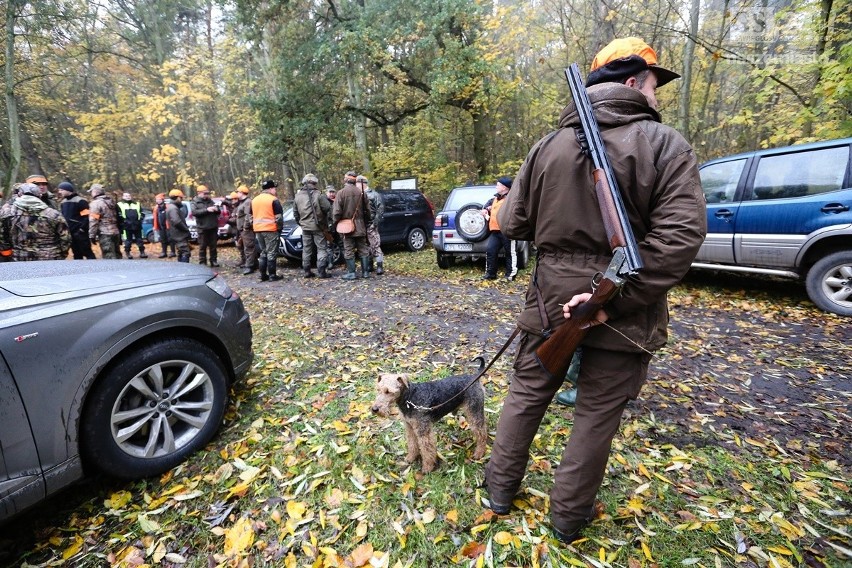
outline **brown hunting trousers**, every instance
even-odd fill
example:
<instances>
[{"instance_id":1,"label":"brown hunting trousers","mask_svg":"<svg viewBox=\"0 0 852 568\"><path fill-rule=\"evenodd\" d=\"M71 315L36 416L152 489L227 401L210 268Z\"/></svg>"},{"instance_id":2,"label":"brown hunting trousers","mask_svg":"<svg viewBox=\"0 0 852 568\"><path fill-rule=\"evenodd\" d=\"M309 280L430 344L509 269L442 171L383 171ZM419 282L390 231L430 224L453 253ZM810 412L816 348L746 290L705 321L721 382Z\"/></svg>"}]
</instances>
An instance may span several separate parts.
<instances>
[{"instance_id":1,"label":"brown hunting trousers","mask_svg":"<svg viewBox=\"0 0 852 568\"><path fill-rule=\"evenodd\" d=\"M581 522L591 518L596 495L603 480L613 438L619 428L622 414L628 401L637 397L646 378L651 355L602 350L584 346L578 382L578 393L571 432L555 474L551 497L551 520L556 529L571 531ZM535 351L544 340L538 335L523 332L514 365L514 374L500 417L490 460L485 473L490 496L497 503L510 504L519 489L528 464L531 444L554 395L562 386L562 380L549 379L534 357Z\"/></svg>"}]
</instances>

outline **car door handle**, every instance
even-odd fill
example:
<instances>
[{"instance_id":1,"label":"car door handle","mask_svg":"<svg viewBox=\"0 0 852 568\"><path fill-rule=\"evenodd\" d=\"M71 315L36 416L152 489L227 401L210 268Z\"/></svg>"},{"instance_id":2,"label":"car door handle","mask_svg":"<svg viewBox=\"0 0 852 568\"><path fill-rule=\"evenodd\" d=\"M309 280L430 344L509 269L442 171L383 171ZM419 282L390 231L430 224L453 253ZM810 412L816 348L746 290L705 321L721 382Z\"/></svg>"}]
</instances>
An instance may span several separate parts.
<instances>
[{"instance_id":1,"label":"car door handle","mask_svg":"<svg viewBox=\"0 0 852 568\"><path fill-rule=\"evenodd\" d=\"M727 209L720 209L715 212L715 217L718 218L729 218L733 216L733 212L731 210Z\"/></svg>"},{"instance_id":2,"label":"car door handle","mask_svg":"<svg viewBox=\"0 0 852 568\"><path fill-rule=\"evenodd\" d=\"M407 213L403 216L410 217L408 216L412 216L415 214L411 213Z\"/></svg>"},{"instance_id":3,"label":"car door handle","mask_svg":"<svg viewBox=\"0 0 852 568\"><path fill-rule=\"evenodd\" d=\"M839 203L834 203L823 206L820 210L825 213L837 213L849 211L849 206L844 205Z\"/></svg>"}]
</instances>

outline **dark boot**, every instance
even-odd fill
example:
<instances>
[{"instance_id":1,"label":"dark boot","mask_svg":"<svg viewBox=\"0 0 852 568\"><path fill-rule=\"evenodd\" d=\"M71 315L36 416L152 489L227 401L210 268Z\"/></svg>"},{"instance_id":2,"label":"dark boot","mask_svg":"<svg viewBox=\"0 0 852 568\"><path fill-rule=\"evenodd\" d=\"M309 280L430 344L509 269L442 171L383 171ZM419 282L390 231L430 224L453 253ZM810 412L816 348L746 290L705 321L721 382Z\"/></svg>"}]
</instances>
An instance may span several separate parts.
<instances>
[{"instance_id":1,"label":"dark boot","mask_svg":"<svg viewBox=\"0 0 852 568\"><path fill-rule=\"evenodd\" d=\"M211 267L218 267L220 266L216 259L211 259L210 264Z\"/></svg>"},{"instance_id":2,"label":"dark boot","mask_svg":"<svg viewBox=\"0 0 852 568\"><path fill-rule=\"evenodd\" d=\"M305 278L312 278L316 276L311 270L310 267L304 267L303 269Z\"/></svg>"},{"instance_id":3,"label":"dark boot","mask_svg":"<svg viewBox=\"0 0 852 568\"><path fill-rule=\"evenodd\" d=\"M207 259L205 258L200 258L199 260L199 264L203 265L207 265Z\"/></svg>"},{"instance_id":4,"label":"dark boot","mask_svg":"<svg viewBox=\"0 0 852 568\"><path fill-rule=\"evenodd\" d=\"M383 261L379 260L377 260L376 265L377 266L376 271L376 275L380 275L384 274L383 265Z\"/></svg>"},{"instance_id":5,"label":"dark boot","mask_svg":"<svg viewBox=\"0 0 852 568\"><path fill-rule=\"evenodd\" d=\"M375 271L374 262L374 257L371 256L369 259L369 266L368 268L369 272L373 272Z\"/></svg>"},{"instance_id":6,"label":"dark boot","mask_svg":"<svg viewBox=\"0 0 852 568\"><path fill-rule=\"evenodd\" d=\"M369 272L370 256L362 256L361 259L362 278L369 278L370 276Z\"/></svg>"},{"instance_id":7,"label":"dark boot","mask_svg":"<svg viewBox=\"0 0 852 568\"><path fill-rule=\"evenodd\" d=\"M356 280L355 267L355 259L353 258L351 259L345 259L346 264L347 268L347 273L342 276L342 279L349 280Z\"/></svg>"},{"instance_id":8,"label":"dark boot","mask_svg":"<svg viewBox=\"0 0 852 568\"><path fill-rule=\"evenodd\" d=\"M134 258L131 254L130 250L126 248L125 253L125 258L129 259L133 259Z\"/></svg>"},{"instance_id":9,"label":"dark boot","mask_svg":"<svg viewBox=\"0 0 852 568\"><path fill-rule=\"evenodd\" d=\"M269 270L269 279L272 281L280 281L283 277L277 274L277 269L278 268L273 265Z\"/></svg>"},{"instance_id":10,"label":"dark boot","mask_svg":"<svg viewBox=\"0 0 852 568\"><path fill-rule=\"evenodd\" d=\"M267 259L262 257L259 261L260 279L262 281L268 281L269 277L267 271Z\"/></svg>"},{"instance_id":11,"label":"dark boot","mask_svg":"<svg viewBox=\"0 0 852 568\"><path fill-rule=\"evenodd\" d=\"M190 253L182 253L178 255L178 262L189 263L190 261Z\"/></svg>"},{"instance_id":12,"label":"dark boot","mask_svg":"<svg viewBox=\"0 0 852 568\"><path fill-rule=\"evenodd\" d=\"M256 268L250 266L246 266L243 271L243 275L247 275L252 273L254 272Z\"/></svg>"},{"instance_id":13,"label":"dark boot","mask_svg":"<svg viewBox=\"0 0 852 568\"><path fill-rule=\"evenodd\" d=\"M325 265L321 265L318 269L318 277L322 279L331 278L331 275L326 271L326 267Z\"/></svg>"},{"instance_id":14,"label":"dark boot","mask_svg":"<svg viewBox=\"0 0 852 568\"><path fill-rule=\"evenodd\" d=\"M148 258L148 256L145 252L144 246L139 246L140 254L139 258L144 259Z\"/></svg>"}]
</instances>

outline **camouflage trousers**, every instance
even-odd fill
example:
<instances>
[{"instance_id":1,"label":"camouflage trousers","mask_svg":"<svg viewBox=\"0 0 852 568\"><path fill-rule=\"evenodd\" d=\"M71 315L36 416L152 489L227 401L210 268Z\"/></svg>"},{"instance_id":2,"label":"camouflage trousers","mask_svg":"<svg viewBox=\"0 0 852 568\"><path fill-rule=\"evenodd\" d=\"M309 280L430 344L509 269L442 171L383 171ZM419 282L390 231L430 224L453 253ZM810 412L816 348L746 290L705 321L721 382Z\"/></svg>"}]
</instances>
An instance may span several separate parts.
<instances>
[{"instance_id":1,"label":"camouflage trousers","mask_svg":"<svg viewBox=\"0 0 852 568\"><path fill-rule=\"evenodd\" d=\"M98 238L98 242L101 250L101 258L106 259L118 259L123 258L120 251L121 247L121 236L117 234L113 235L105 235L101 234Z\"/></svg>"},{"instance_id":2,"label":"camouflage trousers","mask_svg":"<svg viewBox=\"0 0 852 568\"><path fill-rule=\"evenodd\" d=\"M367 228L367 237L370 253L370 255L379 262L383 262L383 253L381 247L381 240L379 232L375 225L369 225Z\"/></svg>"}]
</instances>

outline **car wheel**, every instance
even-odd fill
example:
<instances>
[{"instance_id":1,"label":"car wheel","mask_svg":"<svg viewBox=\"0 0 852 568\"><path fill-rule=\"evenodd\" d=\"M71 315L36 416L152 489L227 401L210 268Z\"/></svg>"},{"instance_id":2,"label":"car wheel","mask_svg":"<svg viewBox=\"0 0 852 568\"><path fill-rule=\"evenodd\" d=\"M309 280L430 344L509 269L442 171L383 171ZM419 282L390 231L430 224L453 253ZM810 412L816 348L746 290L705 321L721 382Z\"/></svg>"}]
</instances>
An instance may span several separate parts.
<instances>
[{"instance_id":1,"label":"car wheel","mask_svg":"<svg viewBox=\"0 0 852 568\"><path fill-rule=\"evenodd\" d=\"M819 308L825 311L847 316L852 315L852 251L841 251L830 254L816 262L808 272L806 280L807 291L810 298Z\"/></svg>"},{"instance_id":2,"label":"car wheel","mask_svg":"<svg viewBox=\"0 0 852 568\"><path fill-rule=\"evenodd\" d=\"M328 251L329 257L331 261L332 266L335 266L344 263L343 248L336 240L335 242L328 244Z\"/></svg>"},{"instance_id":3,"label":"car wheel","mask_svg":"<svg viewBox=\"0 0 852 568\"><path fill-rule=\"evenodd\" d=\"M448 269L455 264L455 257L452 255L437 252L437 264L440 269Z\"/></svg>"},{"instance_id":4,"label":"car wheel","mask_svg":"<svg viewBox=\"0 0 852 568\"><path fill-rule=\"evenodd\" d=\"M178 338L158 341L136 350L113 366L99 380L88 395L81 428L81 447L85 460L110 476L129 479L158 475L178 465L190 454L204 446L212 437L222 422L227 395L228 380L221 361L209 347L194 340Z\"/></svg>"},{"instance_id":5,"label":"car wheel","mask_svg":"<svg viewBox=\"0 0 852 568\"><path fill-rule=\"evenodd\" d=\"M159 241L159 236L158 232L152 230L147 232L145 236L145 240L149 243L158 243Z\"/></svg>"},{"instance_id":6,"label":"car wheel","mask_svg":"<svg viewBox=\"0 0 852 568\"><path fill-rule=\"evenodd\" d=\"M462 207L457 211L455 219L456 230L460 236L469 241L474 242L478 242L484 239L489 233L488 223L481 213L482 206L476 203L472 203Z\"/></svg>"},{"instance_id":7,"label":"car wheel","mask_svg":"<svg viewBox=\"0 0 852 568\"><path fill-rule=\"evenodd\" d=\"M406 238L406 244L409 250L413 252L419 252L425 248L427 241L427 236L425 231L419 227L414 227L409 232Z\"/></svg>"}]
</instances>

